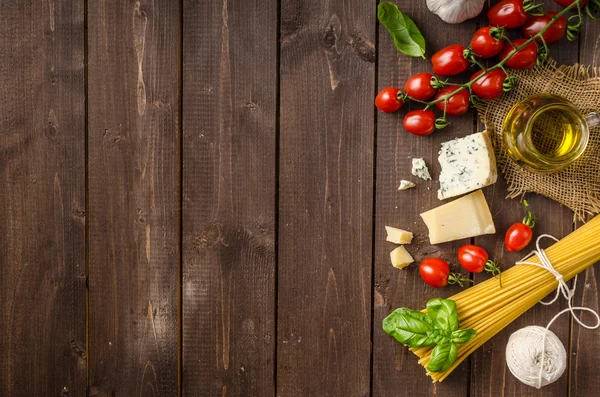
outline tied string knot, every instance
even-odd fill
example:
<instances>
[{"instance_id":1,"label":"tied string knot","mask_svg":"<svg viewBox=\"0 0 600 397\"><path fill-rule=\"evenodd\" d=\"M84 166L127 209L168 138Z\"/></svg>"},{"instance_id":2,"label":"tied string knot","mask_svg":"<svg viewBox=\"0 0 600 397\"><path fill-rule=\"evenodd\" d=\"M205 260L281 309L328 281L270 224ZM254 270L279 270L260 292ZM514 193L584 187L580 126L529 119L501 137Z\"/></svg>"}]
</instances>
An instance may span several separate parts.
<instances>
[{"instance_id":1,"label":"tied string knot","mask_svg":"<svg viewBox=\"0 0 600 397\"><path fill-rule=\"evenodd\" d=\"M600 317L596 311L587 307L572 307L572 300L576 290L577 276L574 277L573 288L569 288L564 279L563 275L555 269L540 243L542 239L547 238L559 242L556 238L547 234L541 234L536 241L536 249L515 264L520 265L529 265L538 267L548 271L556 278L558 285L554 298L548 302L539 302L545 305L553 304L561 295L568 301L568 308L561 311L554 316L545 328L539 327L527 327L514 333L509 340L509 344L521 344L526 346L518 346L521 352L525 351L533 355L537 349L542 356L528 357L530 363L534 363L539 369L536 376L532 379L532 368L524 368L522 364L508 361L512 357L508 355L511 345L507 347L507 362L512 373L522 382L539 388L556 380L561 376L566 367L566 356L564 347L556 335L548 330L554 321L564 313L570 312L574 320L581 326L587 329L597 329L600 325ZM596 319L596 324L590 325L583 323L580 318L575 315L575 310L586 311L594 315ZM533 256L538 256L540 263L526 261ZM550 339L550 350L546 350L546 340ZM562 357L562 352L565 357L559 360L556 359L557 355ZM547 357L552 361L549 365ZM551 372L548 368L553 367ZM533 344L538 346L530 346Z\"/></svg>"}]
</instances>

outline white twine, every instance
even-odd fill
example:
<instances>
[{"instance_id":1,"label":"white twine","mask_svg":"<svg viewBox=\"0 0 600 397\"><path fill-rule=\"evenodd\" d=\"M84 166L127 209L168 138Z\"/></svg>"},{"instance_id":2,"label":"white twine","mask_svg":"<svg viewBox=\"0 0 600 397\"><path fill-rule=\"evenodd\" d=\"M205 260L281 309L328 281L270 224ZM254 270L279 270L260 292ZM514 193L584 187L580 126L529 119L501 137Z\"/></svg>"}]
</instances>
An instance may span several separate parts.
<instances>
[{"instance_id":1,"label":"white twine","mask_svg":"<svg viewBox=\"0 0 600 397\"><path fill-rule=\"evenodd\" d=\"M576 291L577 276L575 276L572 290L568 287L562 276L552 265L545 252L540 246L541 238L549 238L557 242L559 240L549 234L543 234L536 239L536 249L515 264L524 264L539 267L548 271L553 274L558 282L558 286L555 297L549 302L539 302L545 305L549 305L555 302L561 294L568 301L568 308L561 311L554 316L545 328L537 326L531 326L523 328L513 333L509 339L506 350L506 356L507 364L512 374L522 382L538 389L557 380L563 373L567 365L566 352L563 344L549 328L557 318L566 312L570 312L576 322L581 326L587 329L597 329L600 325L600 317L597 312L587 307L572 307L572 299ZM586 311L592 313L596 318L596 325L586 325L575 315L574 310ZM528 262L527 258L537 255L541 263Z\"/></svg>"}]
</instances>

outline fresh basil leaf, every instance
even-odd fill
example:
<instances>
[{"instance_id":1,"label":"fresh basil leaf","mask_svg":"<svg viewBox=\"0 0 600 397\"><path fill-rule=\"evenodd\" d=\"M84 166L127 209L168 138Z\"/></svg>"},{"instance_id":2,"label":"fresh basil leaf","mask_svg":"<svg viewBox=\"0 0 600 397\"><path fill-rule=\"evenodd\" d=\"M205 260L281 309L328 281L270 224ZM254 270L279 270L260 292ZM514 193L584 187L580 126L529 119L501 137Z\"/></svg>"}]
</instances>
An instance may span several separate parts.
<instances>
[{"instance_id":1,"label":"fresh basil leaf","mask_svg":"<svg viewBox=\"0 0 600 397\"><path fill-rule=\"evenodd\" d=\"M450 333L457 330L459 326L458 316L456 310L456 305L454 301L447 299L435 298L427 302L427 309L428 315L433 321L434 326L447 332Z\"/></svg>"},{"instance_id":2,"label":"fresh basil leaf","mask_svg":"<svg viewBox=\"0 0 600 397\"><path fill-rule=\"evenodd\" d=\"M468 342L474 338L477 332L473 329L463 329L461 330L457 330L451 333L451 341L454 343L459 344L463 344Z\"/></svg>"},{"instance_id":3,"label":"fresh basil leaf","mask_svg":"<svg viewBox=\"0 0 600 397\"><path fill-rule=\"evenodd\" d=\"M437 328L427 332L427 336L437 344L442 344L447 343L451 341L451 337L450 334L443 330Z\"/></svg>"},{"instance_id":4,"label":"fresh basil leaf","mask_svg":"<svg viewBox=\"0 0 600 397\"><path fill-rule=\"evenodd\" d=\"M394 311L383 320L383 330L388 334L392 336L401 343L413 347L420 347L433 346L435 343L427 336L427 332L433 330L432 320L428 316L421 312L404 308L401 308Z\"/></svg>"},{"instance_id":5,"label":"fresh basil leaf","mask_svg":"<svg viewBox=\"0 0 600 397\"><path fill-rule=\"evenodd\" d=\"M442 372L446 370L456 361L458 353L458 349L456 344L451 342L444 344L438 345L433 349L431 353L429 365L427 366L427 370L434 372Z\"/></svg>"},{"instance_id":6,"label":"fresh basil leaf","mask_svg":"<svg viewBox=\"0 0 600 397\"><path fill-rule=\"evenodd\" d=\"M407 16L400 12L397 6L390 2L381 2L378 6L378 17L379 21L388 31L394 40L394 44L399 51L406 55L425 58L425 40L420 31L413 21Z\"/></svg>"}]
</instances>

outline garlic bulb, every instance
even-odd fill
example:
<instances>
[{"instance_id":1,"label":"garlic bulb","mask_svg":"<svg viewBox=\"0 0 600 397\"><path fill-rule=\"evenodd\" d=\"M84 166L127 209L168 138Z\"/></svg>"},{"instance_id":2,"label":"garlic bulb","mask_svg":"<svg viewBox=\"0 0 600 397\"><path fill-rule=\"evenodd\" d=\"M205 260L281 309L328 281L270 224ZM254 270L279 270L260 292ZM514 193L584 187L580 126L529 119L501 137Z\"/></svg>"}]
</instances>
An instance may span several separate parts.
<instances>
[{"instance_id":1,"label":"garlic bulb","mask_svg":"<svg viewBox=\"0 0 600 397\"><path fill-rule=\"evenodd\" d=\"M427 0L427 6L429 10L440 17L444 21L451 24L460 23L476 16L482 11L484 4L486 0Z\"/></svg>"}]
</instances>

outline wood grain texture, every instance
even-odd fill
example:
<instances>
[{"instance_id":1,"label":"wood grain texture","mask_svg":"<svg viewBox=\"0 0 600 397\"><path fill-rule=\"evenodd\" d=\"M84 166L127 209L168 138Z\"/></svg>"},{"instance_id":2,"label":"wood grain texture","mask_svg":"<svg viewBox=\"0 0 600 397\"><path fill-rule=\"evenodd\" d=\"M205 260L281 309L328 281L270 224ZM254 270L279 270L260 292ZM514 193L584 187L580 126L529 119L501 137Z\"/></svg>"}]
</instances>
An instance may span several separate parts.
<instances>
[{"instance_id":1,"label":"wood grain texture","mask_svg":"<svg viewBox=\"0 0 600 397\"><path fill-rule=\"evenodd\" d=\"M86 383L85 322L85 161L84 11L83 1L52 0L43 4L20 2L3 3L0 15L0 90L2 97L0 124L0 306L0 396L58 396L65 391L72 396L84 396Z\"/></svg>"},{"instance_id":2,"label":"wood grain texture","mask_svg":"<svg viewBox=\"0 0 600 397\"><path fill-rule=\"evenodd\" d=\"M371 311L373 148L373 111L376 7L374 1L312 1L284 0L281 7L281 52L280 163L278 311L278 347L277 396L368 396L370 392L369 368Z\"/></svg>"},{"instance_id":3,"label":"wood grain texture","mask_svg":"<svg viewBox=\"0 0 600 397\"><path fill-rule=\"evenodd\" d=\"M178 383L179 212L180 137L178 124L179 104L178 75L179 24L180 12L177 2L123 1L118 2L90 1L88 5L88 37L89 59L88 79L89 273L89 395L95 396L177 396Z\"/></svg>"},{"instance_id":4,"label":"wood grain texture","mask_svg":"<svg viewBox=\"0 0 600 397\"><path fill-rule=\"evenodd\" d=\"M569 389L571 397L578 397L596 395L600 389L600 380L596 374L597 370L597 359L600 355L600 330L591 330L585 329L575 322L571 321L570 382ZM573 306L586 306L600 313L600 297L598 290L600 279L600 270L598 262L578 277L577 288ZM600 73L600 21L596 21L586 18L580 40L580 53L579 60L582 65L587 65L596 68L597 73ZM585 324L593 324L595 319L588 314L584 313L580 317ZM597 111L600 111L600 101L598 101ZM592 133L600 133L597 127Z\"/></svg>"},{"instance_id":5,"label":"wood grain texture","mask_svg":"<svg viewBox=\"0 0 600 397\"><path fill-rule=\"evenodd\" d=\"M183 396L269 396L274 394L275 306L275 231L277 64L277 4L275 0L244 2L212 1L184 2L183 59L183 161Z\"/></svg>"},{"instance_id":6,"label":"wood grain texture","mask_svg":"<svg viewBox=\"0 0 600 397\"><path fill-rule=\"evenodd\" d=\"M476 351L471 358L471 396L494 396L500 389L507 395L532 396L566 396L569 377L565 374L556 382L539 390L523 384L514 377L506 365L505 352L507 340L512 333L526 326L533 325L545 326L556 313L567 307L566 301L562 298L551 306L536 305ZM513 266L515 262L535 248L535 237L545 233L561 238L570 233L573 228L573 215L571 211L550 199L530 193L525 197L538 218L534 231L534 241L526 248L518 253L509 253L504 246L504 234L510 225L523 219L525 212L523 205L519 199L506 199L507 186L500 173L497 184L483 190L495 220L497 235L474 238L475 244L483 246L504 271ZM566 39L549 45L551 57L561 64L572 64L577 62L579 47ZM552 330L563 342L568 351L569 329L569 317L565 315L553 323ZM560 6L551 1L544 1L545 10L561 10ZM475 283L489 279L489 274L475 274ZM486 128L480 122L480 130ZM546 300L553 298L553 294Z\"/></svg>"},{"instance_id":7,"label":"wood grain texture","mask_svg":"<svg viewBox=\"0 0 600 397\"><path fill-rule=\"evenodd\" d=\"M418 214L443 204L437 197L438 179L440 168L437 158L441 142L474 133L474 113L470 112L458 118L449 118L450 126L426 137L412 135L404 130L402 123L405 114L410 108L406 105L398 114L377 113L377 166L376 197L374 320L373 331L373 396L402 396L404 390L410 390L410 396L429 396L437 394L447 396L467 396L469 362L464 363L443 383L433 385L424 368L417 363L418 358L406 348L384 333L381 326L383 319L393 310L399 307L418 309L424 308L428 300L435 297L447 297L459 291L460 286L449 286L443 289L435 289L424 283L419 274L419 264L425 257L441 257L451 264L452 271L459 272L460 268L455 259L456 248L465 241L430 246L427 228ZM465 44L475 30L475 20L458 25L447 25L427 9L425 2L402 1L397 3L399 8L408 14L422 30L428 46L426 60L408 57L398 52L384 27L380 25L379 38L379 69L378 73L379 89L390 86L402 87L407 79L413 74L432 70L430 59L431 55L445 46L457 43ZM406 247L416 262L403 270L392 268L389 253L397 246L386 241L385 225L411 230L415 236L412 244ZM411 175L411 158L423 157L430 170L433 180L425 181ZM411 180L417 184L415 188L404 191L397 191L401 179ZM466 79L473 71L468 71L458 79ZM412 104L410 110L423 108L416 104Z\"/></svg>"}]
</instances>

